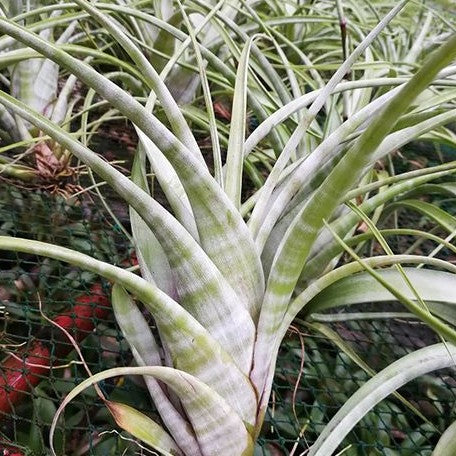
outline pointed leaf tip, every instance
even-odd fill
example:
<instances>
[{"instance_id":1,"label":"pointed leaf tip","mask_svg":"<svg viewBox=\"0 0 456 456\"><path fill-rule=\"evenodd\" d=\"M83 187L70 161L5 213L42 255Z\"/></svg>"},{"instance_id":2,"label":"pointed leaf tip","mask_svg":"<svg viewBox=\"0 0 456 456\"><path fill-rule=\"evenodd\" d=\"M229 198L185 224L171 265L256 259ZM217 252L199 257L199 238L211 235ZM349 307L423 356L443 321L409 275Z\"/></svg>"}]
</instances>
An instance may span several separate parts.
<instances>
[{"instance_id":1,"label":"pointed leaf tip","mask_svg":"<svg viewBox=\"0 0 456 456\"><path fill-rule=\"evenodd\" d=\"M125 404L110 401L106 401L106 404L118 426L128 432L132 435L161 453L166 456L183 456L183 454L172 438L165 430L146 415L135 409Z\"/></svg>"}]
</instances>

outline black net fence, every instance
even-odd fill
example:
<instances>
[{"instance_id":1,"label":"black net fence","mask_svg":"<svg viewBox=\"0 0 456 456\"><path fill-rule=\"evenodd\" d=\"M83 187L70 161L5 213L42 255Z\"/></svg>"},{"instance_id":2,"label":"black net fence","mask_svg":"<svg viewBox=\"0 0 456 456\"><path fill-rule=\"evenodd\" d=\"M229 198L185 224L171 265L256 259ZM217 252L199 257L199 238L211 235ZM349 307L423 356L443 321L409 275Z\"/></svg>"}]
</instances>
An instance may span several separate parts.
<instances>
[{"instance_id":1,"label":"black net fence","mask_svg":"<svg viewBox=\"0 0 456 456\"><path fill-rule=\"evenodd\" d=\"M5 455L50 455L48 435L52 418L66 394L88 376L73 345L49 320L64 325L71 320L71 334L76 340L91 371L95 373L111 367L132 365L132 356L109 308L109 285L94 275L56 261L35 256L1 251L0 256L0 341L3 361L0 367L0 447ZM255 455L304 455L328 421L346 401L372 375L347 354L346 347L352 349L372 370L377 371L410 351L438 341L432 332L415 320L379 320L302 324L296 322L283 342L278 361L270 405ZM3 184L0 190L0 234L35 239L73 248L103 260L126 267L134 266L134 254L131 244L119 225L107 212L98 198L88 192L70 199L38 191L29 191ZM456 382L454 372L448 370L421 377L400 390L400 396L390 396L373 409L348 436L339 450L345 456L402 455L430 455L441 434L455 418ZM140 446L127 434L120 432L93 389L89 389L70 403L57 427L54 443L57 454L75 455L107 455L152 454ZM99 384L108 399L133 405L154 417L154 410L142 381L132 377L122 377ZM126 206L113 202L117 219L128 227ZM334 337L320 330L323 324Z\"/></svg>"}]
</instances>

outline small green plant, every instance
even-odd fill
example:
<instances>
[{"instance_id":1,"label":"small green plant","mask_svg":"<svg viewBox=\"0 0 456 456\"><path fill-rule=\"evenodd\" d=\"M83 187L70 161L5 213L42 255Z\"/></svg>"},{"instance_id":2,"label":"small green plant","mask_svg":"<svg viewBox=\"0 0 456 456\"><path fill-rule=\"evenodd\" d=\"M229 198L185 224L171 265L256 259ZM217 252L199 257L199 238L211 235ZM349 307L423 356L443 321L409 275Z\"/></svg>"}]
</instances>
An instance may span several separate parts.
<instances>
[{"instance_id":1,"label":"small green plant","mask_svg":"<svg viewBox=\"0 0 456 456\"><path fill-rule=\"evenodd\" d=\"M389 177L372 171L377 161L426 132L438 130L456 118L456 111L452 105L456 51L456 35L449 36L423 63L413 76L342 82L358 58L408 2L400 1L362 40L323 87L295 99L278 72L261 53L256 43L270 38L267 26L262 34L246 35L215 9L211 17L227 44L232 41L224 26L230 26L241 39L241 48L227 47L236 63L232 109L225 164L222 155L204 59L214 55L198 43L188 14L203 9L202 2L176 3L188 31L184 45L192 47L202 84L213 151L214 173L209 170L191 128L163 81L130 34L106 12L112 7L75 0L76 5L104 28L135 64L152 94L144 105L91 66L18 24L1 17L0 30L58 64L96 92L136 126L140 143L129 179L52 121L8 94L0 91L0 102L10 111L31 123L77 157L130 204L132 232L141 269L141 276L67 248L24 239L0 237L0 248L42 255L70 263L114 281L112 301L118 322L139 366L112 369L92 375L69 394L55 415L50 437L65 406L78 394L101 380L120 375L142 375L162 420L163 427L136 409L104 398L104 402L119 426L164 455L252 455L268 405L276 360L282 338L299 312L303 317L343 304L396 299L447 341L404 356L373 377L350 398L321 433L308 455L327 456L333 453L350 430L377 403L411 379L430 371L454 365L456 334L453 314L456 266L428 255L393 255L385 237L406 234L399 229L382 233L368 217L386 204L412 206L442 222L445 215L422 204L399 198L431 181L449 179L456 170L456 162ZM243 159L261 142L271 140L267 150L280 150L265 183L252 197L243 201ZM337 106L331 111L331 94L363 88L382 87L384 92L345 119ZM355 248L375 237L386 254L361 259ZM152 198L147 176L151 168L167 199L169 211ZM252 102L261 123L246 140L247 101ZM340 120L322 131L317 116L324 106L328 115ZM154 317L158 332L153 332L133 297L142 303ZM448 246L450 241L415 229L406 232ZM421 116L414 113L423 94L427 96L429 108ZM345 250L355 260L336 268L337 260ZM269 108L280 101L284 104L268 117L258 98ZM161 122L152 112L158 102L168 121ZM243 2L253 21L265 23ZM360 222L366 224L363 235L353 235ZM455 230L454 219L446 219L446 230ZM433 267L404 268L401 264ZM286 74L295 89L292 71ZM228 74L233 71L217 61ZM292 125L290 137L284 133ZM311 136L321 141L306 141Z\"/></svg>"}]
</instances>

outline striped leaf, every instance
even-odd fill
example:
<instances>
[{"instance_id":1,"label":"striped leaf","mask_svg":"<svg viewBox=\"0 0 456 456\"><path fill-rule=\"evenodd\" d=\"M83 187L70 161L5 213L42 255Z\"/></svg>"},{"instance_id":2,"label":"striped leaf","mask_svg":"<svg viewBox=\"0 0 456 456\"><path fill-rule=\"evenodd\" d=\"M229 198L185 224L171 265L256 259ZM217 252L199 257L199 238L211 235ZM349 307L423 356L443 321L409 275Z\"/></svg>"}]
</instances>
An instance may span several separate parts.
<instances>
[{"instance_id":1,"label":"striped leaf","mask_svg":"<svg viewBox=\"0 0 456 456\"><path fill-rule=\"evenodd\" d=\"M249 65L248 64L251 46L255 37L251 37L245 44L242 52L239 61L235 84L231 118L229 139L226 162L225 177L225 191L228 196L236 207L240 208L241 200L242 177L244 154L244 147L247 112L247 86Z\"/></svg>"},{"instance_id":2,"label":"striped leaf","mask_svg":"<svg viewBox=\"0 0 456 456\"><path fill-rule=\"evenodd\" d=\"M72 73L107 100L141 129L160 149L173 166L185 188L193 209L202 245L205 251L232 286L238 292L234 299L250 311L254 319L256 319L264 288L264 282L261 264L250 233L241 216L209 173L196 157L160 122L132 97L87 65L23 28L3 18L0 18L0 31L10 35L58 63ZM195 299L188 297L194 306L198 305ZM182 279L187 275L181 274Z\"/></svg>"},{"instance_id":3,"label":"striped leaf","mask_svg":"<svg viewBox=\"0 0 456 456\"><path fill-rule=\"evenodd\" d=\"M292 155L295 151L307 130L321 109L325 104L334 89L362 53L395 16L399 13L406 3L406 0L398 3L389 13L369 34L357 47L341 66L337 70L327 83L325 87L318 95L296 129L294 131L268 177L267 181L263 187L249 223L250 227L256 239L262 221L265 217L269 207L272 193L278 182L281 174ZM256 245L261 249L261 243Z\"/></svg>"},{"instance_id":4,"label":"striped leaf","mask_svg":"<svg viewBox=\"0 0 456 456\"><path fill-rule=\"evenodd\" d=\"M270 368L271 361L270 348L271 342L276 340L276 333L288 305L289 300L308 257L311 247L323 225L323 220L329 218L347 191L357 182L381 142L392 129L397 119L403 114L413 101L428 85L435 77L441 69L450 64L456 56L456 35L435 51L415 75L389 103L380 115L372 121L364 132L333 170L295 219L287 231L274 259L260 318L256 347L254 356L256 362L252 378L257 387L262 391L264 387L265 372Z\"/></svg>"},{"instance_id":5,"label":"striped leaf","mask_svg":"<svg viewBox=\"0 0 456 456\"><path fill-rule=\"evenodd\" d=\"M96 19L126 51L139 69L147 79L151 89L155 92L162 105L165 112L176 136L201 162L205 166L200 150L193 135L178 106L168 89L157 72L137 46L133 42L109 16L104 14L97 8L85 0L74 0L78 5L90 14L90 16Z\"/></svg>"},{"instance_id":6,"label":"striped leaf","mask_svg":"<svg viewBox=\"0 0 456 456\"><path fill-rule=\"evenodd\" d=\"M161 245L151 230L140 216L134 209L130 207L130 220L132 233L135 244L138 260L143 278L156 284L164 292L175 299L177 298L177 293L168 259ZM144 191L149 193L147 182L145 175L145 156L143 148L139 146L132 166L131 179L139 187Z\"/></svg>"},{"instance_id":7,"label":"striped leaf","mask_svg":"<svg viewBox=\"0 0 456 456\"><path fill-rule=\"evenodd\" d=\"M318 312L330 308L361 303L395 301L395 297L368 273L362 272L338 281L326 288L308 303L308 312ZM448 272L411 268L404 268L406 275L422 299L426 302L432 313L454 324L456 320L456 275ZM399 272L395 270L383 270L378 272L388 283L410 299L416 300L416 297Z\"/></svg>"},{"instance_id":8,"label":"striped leaf","mask_svg":"<svg viewBox=\"0 0 456 456\"><path fill-rule=\"evenodd\" d=\"M248 311L216 267L212 263L192 237L174 218L146 193L134 184L130 180L72 137L66 132L42 116L0 91L1 102L9 108L36 125L89 166L96 173L112 186L143 219L154 233L167 255L174 272L179 279L176 283L177 292L186 308L223 346L233 358L242 371L247 374L251 368L254 334L254 324Z\"/></svg>"},{"instance_id":9,"label":"striped leaf","mask_svg":"<svg viewBox=\"0 0 456 456\"><path fill-rule=\"evenodd\" d=\"M177 394L193 427L203 454L208 455L223 455L238 456L251 455L253 451L253 444L252 439L243 422L224 400L205 384L185 372L165 367L132 367L128 368L114 368L94 375L81 383L68 394L60 406L54 418L51 429L51 436L53 436L58 418L68 403L88 387L100 381L117 376L126 375L134 375L151 376L165 383Z\"/></svg>"},{"instance_id":10,"label":"striped leaf","mask_svg":"<svg viewBox=\"0 0 456 456\"><path fill-rule=\"evenodd\" d=\"M162 365L159 347L143 315L129 295L121 286L114 284L112 292L112 304L116 319L131 349L136 362L140 366L158 366ZM151 377L145 377L144 379L159 414L169 432L185 454L200 455L200 448L188 422L175 407L157 380ZM124 426L123 427L116 418L117 423L122 427L127 430Z\"/></svg>"},{"instance_id":11,"label":"striped leaf","mask_svg":"<svg viewBox=\"0 0 456 456\"><path fill-rule=\"evenodd\" d=\"M25 239L0 236L0 249L31 253L67 262L84 269L100 275L121 285L139 299L148 309L154 317L160 330L160 334L172 350L174 367L185 370L207 384L223 397L242 418L245 422L252 426L255 421L257 405L256 393L249 380L239 369L231 357L217 341L209 334L207 330L177 303L157 288L136 275L117 267L72 250L50 244Z\"/></svg>"}]
</instances>

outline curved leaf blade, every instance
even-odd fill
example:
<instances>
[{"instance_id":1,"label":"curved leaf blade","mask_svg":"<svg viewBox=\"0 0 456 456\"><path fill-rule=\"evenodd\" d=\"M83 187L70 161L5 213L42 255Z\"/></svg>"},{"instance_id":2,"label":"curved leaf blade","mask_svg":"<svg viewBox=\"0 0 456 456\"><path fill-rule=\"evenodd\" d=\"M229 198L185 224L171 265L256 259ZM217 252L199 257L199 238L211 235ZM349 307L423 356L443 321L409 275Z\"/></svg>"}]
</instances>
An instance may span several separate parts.
<instances>
[{"instance_id":1,"label":"curved leaf blade","mask_svg":"<svg viewBox=\"0 0 456 456\"><path fill-rule=\"evenodd\" d=\"M220 455L241 456L253 453L253 444L252 439L243 422L223 398L213 391L207 385L185 372L166 367L128 367L110 369L94 375L81 383L68 394L57 411L51 427L51 448L55 456L52 439L58 419L68 403L88 387L103 380L117 376L126 375L132 375L151 376L163 382L176 392L179 397L192 425L203 453L209 455Z\"/></svg>"},{"instance_id":2,"label":"curved leaf blade","mask_svg":"<svg viewBox=\"0 0 456 456\"><path fill-rule=\"evenodd\" d=\"M436 446L433 451L432 456L453 456L456 452L456 421L447 428L440 438Z\"/></svg>"},{"instance_id":3,"label":"curved leaf blade","mask_svg":"<svg viewBox=\"0 0 456 456\"><path fill-rule=\"evenodd\" d=\"M350 431L375 405L402 386L408 382L420 376L438 369L446 368L454 365L454 358L456 354L456 349L454 345L441 343L424 348L405 356L384 369L360 388L343 406L324 429L310 450L309 456L327 456L332 454Z\"/></svg>"},{"instance_id":4,"label":"curved leaf blade","mask_svg":"<svg viewBox=\"0 0 456 456\"><path fill-rule=\"evenodd\" d=\"M238 367L226 350L208 332L202 325L176 302L150 283L130 272L70 249L42 242L4 236L0 236L0 250L8 250L44 256L69 263L104 277L109 280L119 284L138 298L148 309L154 317L160 328L160 333L173 350L173 362L175 367L190 373L208 385L224 398L246 423L253 424L255 420L257 405L257 397L251 382L247 377Z\"/></svg>"},{"instance_id":5,"label":"curved leaf blade","mask_svg":"<svg viewBox=\"0 0 456 456\"><path fill-rule=\"evenodd\" d=\"M114 284L112 290L112 306L118 323L126 340L129 344L136 362L140 366L158 366L162 365L159 348L146 320L134 301L120 285ZM174 439L185 454L200 455L200 449L188 421L176 409L158 381L150 377L145 377L144 380L154 403L165 425Z\"/></svg>"},{"instance_id":6,"label":"curved leaf blade","mask_svg":"<svg viewBox=\"0 0 456 456\"><path fill-rule=\"evenodd\" d=\"M245 44L240 57L235 84L229 138L226 162L225 187L225 191L235 206L239 209L241 202L242 176L244 155L244 148L246 125L247 111L247 87L249 66L248 63L252 44L255 37L251 37Z\"/></svg>"},{"instance_id":7,"label":"curved leaf blade","mask_svg":"<svg viewBox=\"0 0 456 456\"><path fill-rule=\"evenodd\" d=\"M88 65L76 59L60 48L42 39L33 33L4 18L0 18L0 30L29 46L68 70L107 100L147 135L160 148L179 176L188 196L193 209L202 247L236 292L237 301L245 307L256 321L264 291L264 279L260 259L250 232L240 214L204 166L161 122L132 97Z\"/></svg>"},{"instance_id":8,"label":"curved leaf blade","mask_svg":"<svg viewBox=\"0 0 456 456\"><path fill-rule=\"evenodd\" d=\"M255 329L253 320L244 303L239 298L220 271L214 265L194 239L163 207L121 173L108 164L62 129L8 95L0 91L0 101L18 114L32 122L79 158L100 176L140 214L142 218L153 231L166 253L173 271L179 279L175 284L182 304L223 346L244 373L248 373L251 367ZM250 285L245 277L238 277L237 286L242 289L243 284L250 289ZM236 230L237 221L230 218L226 223ZM254 288L259 289L264 285L261 280ZM250 256L258 256L254 250L249 251ZM224 219L225 214L213 214ZM209 205L210 193L206 197ZM238 245L232 249L241 250ZM238 276L243 267L236 272ZM241 221L246 231L247 226Z\"/></svg>"},{"instance_id":9,"label":"curved leaf blade","mask_svg":"<svg viewBox=\"0 0 456 456\"><path fill-rule=\"evenodd\" d=\"M125 404L110 401L106 401L105 403L119 427L120 427L136 438L147 444L165 456L183 456L182 452L168 433L154 421L146 415L135 409Z\"/></svg>"}]
</instances>

